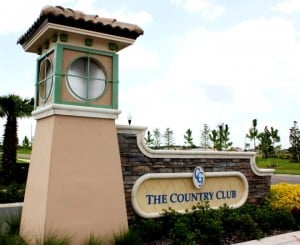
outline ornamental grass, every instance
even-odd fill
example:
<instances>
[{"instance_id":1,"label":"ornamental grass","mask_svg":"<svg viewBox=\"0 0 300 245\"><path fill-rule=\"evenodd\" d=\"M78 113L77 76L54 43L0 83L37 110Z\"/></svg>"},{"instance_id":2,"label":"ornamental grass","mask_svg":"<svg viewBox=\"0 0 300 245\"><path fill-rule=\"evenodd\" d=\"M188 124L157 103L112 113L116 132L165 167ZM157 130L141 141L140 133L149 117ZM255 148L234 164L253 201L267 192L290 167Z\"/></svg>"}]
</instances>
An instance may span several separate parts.
<instances>
[{"instance_id":1,"label":"ornamental grass","mask_svg":"<svg viewBox=\"0 0 300 245\"><path fill-rule=\"evenodd\" d=\"M290 210L295 209L300 209L300 184L299 184L278 183L271 186L271 205L276 208L286 208Z\"/></svg>"}]
</instances>

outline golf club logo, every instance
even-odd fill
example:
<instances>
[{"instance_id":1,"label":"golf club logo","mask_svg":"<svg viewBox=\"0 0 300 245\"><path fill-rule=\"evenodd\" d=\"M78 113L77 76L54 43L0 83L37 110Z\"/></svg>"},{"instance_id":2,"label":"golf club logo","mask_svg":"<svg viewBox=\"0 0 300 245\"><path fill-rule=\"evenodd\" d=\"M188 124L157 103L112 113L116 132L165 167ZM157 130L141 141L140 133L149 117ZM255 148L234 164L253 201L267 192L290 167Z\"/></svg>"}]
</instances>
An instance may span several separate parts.
<instances>
[{"instance_id":1,"label":"golf club logo","mask_svg":"<svg viewBox=\"0 0 300 245\"><path fill-rule=\"evenodd\" d=\"M196 188L199 189L203 187L204 186L205 178L204 169L203 171L202 167L199 166L194 169L193 178L193 182Z\"/></svg>"}]
</instances>

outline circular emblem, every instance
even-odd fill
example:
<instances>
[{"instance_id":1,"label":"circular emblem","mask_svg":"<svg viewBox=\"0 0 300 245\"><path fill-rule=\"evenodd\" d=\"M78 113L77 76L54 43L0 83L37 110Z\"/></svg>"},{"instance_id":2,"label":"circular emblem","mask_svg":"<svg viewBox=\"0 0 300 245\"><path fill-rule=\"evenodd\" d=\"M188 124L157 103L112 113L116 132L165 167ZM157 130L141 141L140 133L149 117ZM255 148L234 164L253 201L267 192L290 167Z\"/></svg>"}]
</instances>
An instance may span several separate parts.
<instances>
[{"instance_id":1,"label":"circular emblem","mask_svg":"<svg viewBox=\"0 0 300 245\"><path fill-rule=\"evenodd\" d=\"M203 171L202 167L199 166L194 169L193 178L193 182L196 188L199 189L203 187L204 186L205 178L204 169Z\"/></svg>"}]
</instances>

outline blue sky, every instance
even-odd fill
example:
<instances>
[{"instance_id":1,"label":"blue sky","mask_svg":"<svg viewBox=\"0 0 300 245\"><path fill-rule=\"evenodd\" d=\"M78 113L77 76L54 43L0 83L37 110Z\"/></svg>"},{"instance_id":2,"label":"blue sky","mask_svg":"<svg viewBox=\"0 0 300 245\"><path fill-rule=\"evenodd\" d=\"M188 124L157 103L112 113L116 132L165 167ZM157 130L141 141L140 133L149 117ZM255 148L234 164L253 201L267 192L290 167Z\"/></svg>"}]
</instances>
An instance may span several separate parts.
<instances>
[{"instance_id":1,"label":"blue sky","mask_svg":"<svg viewBox=\"0 0 300 245\"><path fill-rule=\"evenodd\" d=\"M135 0L119 1L115 0L105 1L100 0L56 1L33 0L21 1L12 0L1 3L2 10L0 17L0 87L1 95L12 93L25 97L32 97L34 93L36 55L24 52L16 43L19 38L37 18L42 7L46 5L59 5L106 17L115 18L120 21L136 24L144 29L144 35L138 38L134 45L119 52L120 66L119 108L122 112L117 120L117 124L127 124L127 113L132 113L132 125L147 126L150 131L158 127L162 132L168 127L174 131L176 143L183 144L183 133L189 128L193 131L194 143L199 144L202 126L205 122L211 129L215 129L219 123L227 123L231 132L230 138L235 146L244 147L245 136L254 118L258 120L259 132L266 126L277 128L281 137L280 145L288 147L289 130L294 120L300 121L299 85L300 77L300 1L296 0L171 0L157 1ZM36 124L33 119L19 120L19 136L22 140L26 134L29 138ZM1 119L0 126L5 122Z\"/></svg>"}]
</instances>

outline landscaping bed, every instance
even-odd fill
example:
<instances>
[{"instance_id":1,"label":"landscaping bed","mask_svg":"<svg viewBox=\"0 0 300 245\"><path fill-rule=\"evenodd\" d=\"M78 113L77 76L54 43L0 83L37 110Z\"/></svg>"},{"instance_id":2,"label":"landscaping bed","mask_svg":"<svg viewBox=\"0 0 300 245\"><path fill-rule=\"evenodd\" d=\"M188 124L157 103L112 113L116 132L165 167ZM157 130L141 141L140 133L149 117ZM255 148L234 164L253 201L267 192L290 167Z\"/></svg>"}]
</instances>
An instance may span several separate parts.
<instances>
[{"instance_id":1,"label":"landscaping bed","mask_svg":"<svg viewBox=\"0 0 300 245\"><path fill-rule=\"evenodd\" d=\"M218 209L211 209L207 203L202 203L195 207L193 212L184 214L178 213L170 209L165 211L160 218L154 219L144 219L137 216L130 221L130 229L127 233L115 235L114 240L108 241L95 237L90 238L82 245L95 244L93 245L101 244L105 245L112 244L162 245L169 244L178 245L187 244L191 245L195 244L213 245L217 244L224 245L257 239L269 236L300 230L300 203L299 199L300 184L283 184L272 185L270 195L260 205L246 204L239 208L235 209L224 206ZM13 227L0 235L0 244L15 244L27 245L18 235L20 215L18 219L14 218L8 222ZM51 243L36 243L39 244L62 244L66 245L70 244L71 238L50 237ZM9 241L5 243L4 240Z\"/></svg>"},{"instance_id":2,"label":"landscaping bed","mask_svg":"<svg viewBox=\"0 0 300 245\"><path fill-rule=\"evenodd\" d=\"M179 214L172 210L167 210L160 219L154 220L149 220L138 218L132 222L132 229L137 231L141 236L144 243L149 245L162 244L225 244L231 244L246 241L298 230L300 229L300 208L295 206L292 210L281 207L274 207L270 199L258 206L247 204L238 209L233 209L225 206L216 210L204 205L198 205L193 213L183 214Z\"/></svg>"}]
</instances>

